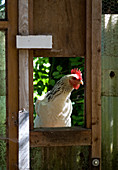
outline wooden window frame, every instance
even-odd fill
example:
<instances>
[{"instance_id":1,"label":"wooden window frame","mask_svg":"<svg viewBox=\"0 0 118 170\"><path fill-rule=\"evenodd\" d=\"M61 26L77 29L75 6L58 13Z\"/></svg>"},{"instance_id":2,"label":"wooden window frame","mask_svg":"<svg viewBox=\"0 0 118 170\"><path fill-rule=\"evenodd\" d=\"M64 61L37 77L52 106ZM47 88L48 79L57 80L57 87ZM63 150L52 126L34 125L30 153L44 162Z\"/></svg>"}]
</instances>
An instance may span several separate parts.
<instances>
[{"instance_id":1,"label":"wooden window frame","mask_svg":"<svg viewBox=\"0 0 118 170\"><path fill-rule=\"evenodd\" d=\"M86 55L86 62L85 71L86 75L85 90L85 100L86 128L51 128L44 128L37 130L33 128L33 115L32 117L33 109L33 74L33 57L38 56L38 50L32 51L34 50L28 50L28 57L29 87L29 92L27 95L29 103L30 130L30 143L31 147L48 146L68 146L87 145L91 145L91 158L101 158L101 1L99 0L86 0ZM7 0L7 10L8 20L0 21L0 30L7 30L7 112L8 118L7 122L8 126L8 159L7 161L9 169L17 169L18 163L18 128L17 123L18 117L18 113L20 106L19 102L20 98L19 97L20 93L19 90L20 88L18 80L19 74L18 65L19 67L18 58L18 51L16 48L16 40L15 38L18 33L18 4L17 0L13 1ZM28 1L29 6L28 11L29 15L28 24L29 33L27 34L33 35L33 0ZM12 9L14 5L14 10Z\"/></svg>"},{"instance_id":2,"label":"wooden window frame","mask_svg":"<svg viewBox=\"0 0 118 170\"><path fill-rule=\"evenodd\" d=\"M86 128L73 128L75 127L67 128L45 128L37 130L38 129L33 129L33 119L32 114L33 110L32 105L33 102L30 95L30 101L29 102L31 106L30 109L30 120L31 130L30 141L31 147L50 146L63 146L84 145L91 145L92 149L91 156L93 158L101 158L101 1L95 0L96 1L89 0L91 1L86 1L86 55L85 66L86 64L85 71L86 78L85 87L85 96L86 94L85 100ZM40 56L39 50L36 50L32 52L32 56L30 59L30 87L30 94L32 93L33 86L32 86L31 88L31 84L34 85L33 84L31 77L33 70L32 58L33 57Z\"/></svg>"},{"instance_id":3,"label":"wooden window frame","mask_svg":"<svg viewBox=\"0 0 118 170\"><path fill-rule=\"evenodd\" d=\"M90 41L90 44L91 44L91 37L87 37L89 33L91 34L91 27L89 28L88 24L91 24L92 21L90 17L91 16L87 17L89 23L87 23L88 29L86 33L87 41L86 48L87 54L86 54L88 57L85 64L86 66L87 71L86 72L86 79L88 79L85 86L86 87L85 92L85 93L87 97L85 97L85 103L87 103L85 107L86 118L86 128L74 127L68 128L70 127L50 128L44 128L34 129L33 120L33 75L33 57L37 57L41 56L40 51L41 50L30 50L29 57L29 96L29 106L30 126L31 131L30 136L30 145L31 147L50 146L72 146L87 145L91 146L92 141L91 118L91 94L89 91L89 89L91 89L92 82L91 81L91 66L89 65L91 62L91 46L92 45L88 45ZM45 53L44 51L45 56L44 57L48 55L48 52L47 49ZM88 14L90 11L90 3L89 5L89 9L87 6ZM33 32L33 28L30 29L30 34L34 33ZM32 15L32 20L28 21L33 23L33 17ZM88 111L88 113L86 113L87 109ZM88 108L89 106L89 110ZM74 139L73 137L74 135Z\"/></svg>"},{"instance_id":4,"label":"wooden window frame","mask_svg":"<svg viewBox=\"0 0 118 170\"><path fill-rule=\"evenodd\" d=\"M68 128L49 128L33 129L33 119L32 114L33 110L32 105L33 102L30 97L30 99L29 103L31 104L30 113L30 120L31 130L30 141L31 147L50 146L69 146L86 145L90 145L92 150L91 151L91 157L92 159L96 158L101 159L101 1L95 0L96 1L89 0L91 1L86 1L86 44L85 73L86 77L85 88L85 106L86 124L86 128L78 128L74 127ZM31 72L30 76L30 78L33 71L32 57L35 57L40 56L40 54L38 50L36 50L32 52L30 59L30 71L28 72ZM32 79L30 79L30 88L32 83L32 86L33 84ZM33 86L32 87L30 93L30 95L33 88Z\"/></svg>"}]
</instances>

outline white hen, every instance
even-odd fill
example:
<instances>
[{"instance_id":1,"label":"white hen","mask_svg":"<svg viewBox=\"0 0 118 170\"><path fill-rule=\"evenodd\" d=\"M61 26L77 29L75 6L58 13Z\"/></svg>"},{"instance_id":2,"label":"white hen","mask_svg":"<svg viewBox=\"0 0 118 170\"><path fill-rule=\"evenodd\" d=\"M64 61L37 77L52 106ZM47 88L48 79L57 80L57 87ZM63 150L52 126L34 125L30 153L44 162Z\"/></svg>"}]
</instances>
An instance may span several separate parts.
<instances>
[{"instance_id":1,"label":"white hen","mask_svg":"<svg viewBox=\"0 0 118 170\"><path fill-rule=\"evenodd\" d=\"M41 100L37 100L35 106L35 110L37 114L34 124L35 129L36 128L41 127L70 127L71 125L71 116L70 118L72 111L72 104L70 98L71 93L73 89L78 89L80 86L80 84L83 84L82 78L82 74L80 70L76 69L72 69L70 75L67 75L61 78L55 85L51 91L47 92L47 94L42 97L44 98L40 101Z\"/></svg>"}]
</instances>

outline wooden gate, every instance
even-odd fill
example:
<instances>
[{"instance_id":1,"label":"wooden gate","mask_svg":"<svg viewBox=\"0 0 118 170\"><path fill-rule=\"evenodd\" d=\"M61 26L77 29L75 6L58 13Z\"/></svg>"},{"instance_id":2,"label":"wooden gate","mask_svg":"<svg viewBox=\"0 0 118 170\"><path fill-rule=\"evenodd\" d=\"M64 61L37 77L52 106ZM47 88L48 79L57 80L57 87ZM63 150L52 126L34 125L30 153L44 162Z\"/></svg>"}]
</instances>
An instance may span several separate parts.
<instances>
[{"instance_id":1,"label":"wooden gate","mask_svg":"<svg viewBox=\"0 0 118 170\"><path fill-rule=\"evenodd\" d=\"M51 146L72 146L87 145L91 146L91 169L100 169L101 159L101 1L99 0L77 0L62 0L64 1L56 0L57 1L51 0L19 0L17 5L17 0L13 1L7 0L8 20L4 21L0 21L0 29L7 29L7 83L8 87L7 100L8 122L8 167L13 170L18 168L18 145L17 141L18 137L18 128L17 124L18 116L18 111L24 108L29 112L30 130L30 147ZM78 57L84 56L86 64L85 71L86 75L85 88L85 106L86 124L86 128L55 128L34 130L33 125L33 57L37 56L50 57ZM49 45L40 47L32 46L33 38L39 37L39 43L40 41L40 35L46 36L46 39L50 34ZM26 37L26 43L22 47L22 43ZM31 44L25 45L29 42L28 38L31 38L30 40ZM17 47L19 50L16 49L16 39L17 41ZM28 35L32 35L32 38ZM21 41L21 46L19 45ZM74 141L73 136L75 136Z\"/></svg>"}]
</instances>

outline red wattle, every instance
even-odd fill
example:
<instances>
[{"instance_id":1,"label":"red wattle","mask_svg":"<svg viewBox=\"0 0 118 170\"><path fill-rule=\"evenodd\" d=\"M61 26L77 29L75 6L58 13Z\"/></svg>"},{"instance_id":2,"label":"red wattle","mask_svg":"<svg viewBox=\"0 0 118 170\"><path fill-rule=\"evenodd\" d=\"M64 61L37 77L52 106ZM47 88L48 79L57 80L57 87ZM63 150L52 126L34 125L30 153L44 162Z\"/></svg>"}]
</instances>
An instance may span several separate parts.
<instances>
[{"instance_id":1,"label":"red wattle","mask_svg":"<svg viewBox=\"0 0 118 170\"><path fill-rule=\"evenodd\" d=\"M74 89L76 89L77 90L80 86L80 84L76 85L73 85Z\"/></svg>"}]
</instances>

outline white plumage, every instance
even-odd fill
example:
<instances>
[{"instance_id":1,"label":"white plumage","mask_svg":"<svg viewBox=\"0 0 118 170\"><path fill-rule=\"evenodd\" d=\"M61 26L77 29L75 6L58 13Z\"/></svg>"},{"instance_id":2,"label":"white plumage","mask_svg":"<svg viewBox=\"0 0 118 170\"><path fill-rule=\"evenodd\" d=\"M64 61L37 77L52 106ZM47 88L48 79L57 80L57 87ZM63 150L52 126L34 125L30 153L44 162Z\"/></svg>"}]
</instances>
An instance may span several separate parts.
<instances>
[{"instance_id":1,"label":"white plumage","mask_svg":"<svg viewBox=\"0 0 118 170\"><path fill-rule=\"evenodd\" d=\"M71 122L72 104L70 98L71 93L74 88L77 89L79 88L81 82L82 85L82 83L81 72L77 70L79 75L79 78L76 72L76 75L75 73L73 74L67 75L61 78L56 84L51 91L47 92L47 94L43 96L43 99L41 100L37 100L35 106L35 110L37 114L36 118L35 119L34 126L35 128L42 127L60 127L71 126Z\"/></svg>"}]
</instances>

